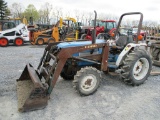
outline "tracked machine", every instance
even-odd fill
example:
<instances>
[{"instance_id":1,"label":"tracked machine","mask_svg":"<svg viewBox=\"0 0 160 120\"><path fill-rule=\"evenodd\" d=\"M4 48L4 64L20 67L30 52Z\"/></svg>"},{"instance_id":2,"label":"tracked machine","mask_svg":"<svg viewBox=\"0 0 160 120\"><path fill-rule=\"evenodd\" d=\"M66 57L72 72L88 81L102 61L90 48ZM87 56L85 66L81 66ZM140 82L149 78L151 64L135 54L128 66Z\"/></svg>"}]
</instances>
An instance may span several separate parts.
<instances>
[{"instance_id":1,"label":"tracked machine","mask_svg":"<svg viewBox=\"0 0 160 120\"><path fill-rule=\"evenodd\" d=\"M92 32L93 34L93 40L91 41L81 40L66 42L51 43L45 48L44 53L38 66L36 71L31 64L27 64L19 79L17 81L18 108L19 112L22 112L44 108L46 106L51 93L57 81L59 76L60 76L67 80L73 80L73 86L80 95L86 96L94 93L98 88L100 84L101 80L101 73L103 72L107 74L110 73L115 73L119 74L125 83L135 86L144 83L148 77L152 66L150 57L146 51L138 47L147 45L144 43L138 43L138 37L136 41L127 41L124 37L117 40L113 39L105 40L99 40L101 39L96 40L96 32L94 28ZM121 21L124 16L129 15L139 14L140 16L138 35L142 26L143 14L139 12L133 12L131 13L126 13L121 16L117 27L116 32L118 31ZM95 19L94 26L96 26L96 20L97 14L95 10Z\"/></svg>"}]
</instances>

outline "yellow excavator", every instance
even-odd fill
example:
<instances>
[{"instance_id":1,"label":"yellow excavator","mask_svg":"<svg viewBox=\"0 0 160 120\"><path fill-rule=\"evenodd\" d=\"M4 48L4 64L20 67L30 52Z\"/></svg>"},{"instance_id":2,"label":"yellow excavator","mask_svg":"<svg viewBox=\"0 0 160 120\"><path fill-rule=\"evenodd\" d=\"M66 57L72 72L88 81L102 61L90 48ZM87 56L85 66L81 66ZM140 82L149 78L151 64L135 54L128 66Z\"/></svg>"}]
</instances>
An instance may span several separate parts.
<instances>
[{"instance_id":1,"label":"yellow excavator","mask_svg":"<svg viewBox=\"0 0 160 120\"><path fill-rule=\"evenodd\" d=\"M13 22L17 25L20 25L18 24L22 23L26 25L28 24L28 22L26 18L25 17L21 18L17 17L18 18L14 18L8 17L8 21Z\"/></svg>"},{"instance_id":2,"label":"yellow excavator","mask_svg":"<svg viewBox=\"0 0 160 120\"><path fill-rule=\"evenodd\" d=\"M73 18L68 17L62 21L66 23L65 30L65 40L77 40L79 36L78 37L79 32L78 27L79 27L77 21Z\"/></svg>"}]
</instances>

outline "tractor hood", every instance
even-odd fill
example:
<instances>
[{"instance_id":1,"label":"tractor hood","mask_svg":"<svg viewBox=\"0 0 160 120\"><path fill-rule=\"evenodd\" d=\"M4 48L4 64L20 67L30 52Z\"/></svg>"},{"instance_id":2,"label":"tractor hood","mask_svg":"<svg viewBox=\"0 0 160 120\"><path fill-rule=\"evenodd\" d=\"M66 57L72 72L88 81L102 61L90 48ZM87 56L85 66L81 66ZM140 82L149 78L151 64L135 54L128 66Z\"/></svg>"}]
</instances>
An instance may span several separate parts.
<instances>
[{"instance_id":1,"label":"tractor hood","mask_svg":"<svg viewBox=\"0 0 160 120\"><path fill-rule=\"evenodd\" d=\"M83 46L92 44L92 41L77 41L75 42L66 42L60 43L56 46L58 46L58 48L63 48L72 47ZM107 40L102 40L98 39L97 38L96 43L105 43L106 41Z\"/></svg>"}]
</instances>

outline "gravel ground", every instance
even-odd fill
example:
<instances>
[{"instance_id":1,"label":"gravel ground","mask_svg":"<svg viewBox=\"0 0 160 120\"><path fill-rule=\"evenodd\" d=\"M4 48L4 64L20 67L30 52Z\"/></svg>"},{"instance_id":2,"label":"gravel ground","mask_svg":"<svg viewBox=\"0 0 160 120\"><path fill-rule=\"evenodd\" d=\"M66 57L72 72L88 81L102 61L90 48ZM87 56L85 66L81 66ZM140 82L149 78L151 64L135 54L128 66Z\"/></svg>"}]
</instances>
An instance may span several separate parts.
<instances>
[{"instance_id":1,"label":"gravel ground","mask_svg":"<svg viewBox=\"0 0 160 120\"><path fill-rule=\"evenodd\" d=\"M48 101L48 105L45 109L23 113L19 113L17 110L17 100L16 85L16 81L20 76L25 66L29 62L36 68L42 55L45 46L36 46L26 45L19 47L11 46L4 48L0 48L0 94L0 119L3 120L38 120L36 119L43 120L78 120L139 120L160 120L160 76L150 76L144 84L137 87L134 87L126 85L117 77L112 77L107 75L103 75L103 80L100 87L96 93L90 96L85 97L81 97L76 93L72 87L72 81L65 81L60 77L51 95L51 99ZM153 67L159 70L160 70L158 67Z\"/></svg>"}]
</instances>

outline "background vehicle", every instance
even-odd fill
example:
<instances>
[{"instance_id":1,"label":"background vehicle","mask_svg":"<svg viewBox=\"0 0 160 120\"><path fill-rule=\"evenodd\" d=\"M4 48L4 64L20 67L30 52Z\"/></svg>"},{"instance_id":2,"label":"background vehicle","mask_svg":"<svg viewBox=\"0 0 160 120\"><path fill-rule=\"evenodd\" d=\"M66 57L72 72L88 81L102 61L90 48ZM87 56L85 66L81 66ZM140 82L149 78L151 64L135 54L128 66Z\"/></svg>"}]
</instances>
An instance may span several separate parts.
<instances>
[{"instance_id":1,"label":"background vehicle","mask_svg":"<svg viewBox=\"0 0 160 120\"><path fill-rule=\"evenodd\" d=\"M56 42L67 40L77 40L78 38L78 34L77 23L75 19L73 18L68 18L63 20L61 17L60 20L55 24L57 25L52 25L52 29L51 26L48 25L44 26L48 28L45 30L40 30L39 28L43 26L39 24L37 29L35 28L31 28L30 31L30 38L31 44L36 45L34 44L40 45Z\"/></svg>"},{"instance_id":2,"label":"background vehicle","mask_svg":"<svg viewBox=\"0 0 160 120\"><path fill-rule=\"evenodd\" d=\"M16 26L22 23L26 25L27 25L27 22L26 18L16 18L8 17L7 20L16 24Z\"/></svg>"},{"instance_id":3,"label":"background vehicle","mask_svg":"<svg viewBox=\"0 0 160 120\"><path fill-rule=\"evenodd\" d=\"M74 18L68 17L67 18L63 20L63 25L61 30L60 28L61 39L64 40L77 40L79 37L79 27L81 24L81 23L76 21Z\"/></svg>"},{"instance_id":4,"label":"background vehicle","mask_svg":"<svg viewBox=\"0 0 160 120\"><path fill-rule=\"evenodd\" d=\"M99 33L100 35L97 37L103 39L109 39L107 38L108 34L110 34L114 32L116 27L116 22L113 20L97 20L96 23L97 24L96 27L96 37ZM92 40L92 30L95 28L92 27L90 28L89 28L86 34L82 34L81 39L85 39ZM93 21L92 19L91 25L93 26L94 19Z\"/></svg>"},{"instance_id":5,"label":"background vehicle","mask_svg":"<svg viewBox=\"0 0 160 120\"><path fill-rule=\"evenodd\" d=\"M59 28L58 28L60 21L58 21L52 28L45 30L40 30L36 28L29 28L29 39L32 45L36 45L34 44L41 45L55 42L58 42L60 38L59 33Z\"/></svg>"},{"instance_id":6,"label":"background vehicle","mask_svg":"<svg viewBox=\"0 0 160 120\"><path fill-rule=\"evenodd\" d=\"M9 43L13 43L18 46L24 45L22 44L25 42L29 42L29 32L27 28L24 24L19 24L19 25L11 29L8 29L0 32L0 46L4 47L8 46Z\"/></svg>"},{"instance_id":7,"label":"background vehicle","mask_svg":"<svg viewBox=\"0 0 160 120\"><path fill-rule=\"evenodd\" d=\"M0 21L0 31L2 31L16 27L16 24L13 22L6 21L2 20L4 21Z\"/></svg>"},{"instance_id":8,"label":"background vehicle","mask_svg":"<svg viewBox=\"0 0 160 120\"><path fill-rule=\"evenodd\" d=\"M44 24L38 24L34 25L37 26L35 28L40 31L45 30L52 29L54 25Z\"/></svg>"},{"instance_id":9,"label":"background vehicle","mask_svg":"<svg viewBox=\"0 0 160 120\"><path fill-rule=\"evenodd\" d=\"M120 27L119 32L120 35L128 35L128 33L132 34L133 32L132 28L128 27Z\"/></svg>"},{"instance_id":10,"label":"background vehicle","mask_svg":"<svg viewBox=\"0 0 160 120\"><path fill-rule=\"evenodd\" d=\"M108 73L118 73L122 78L125 83L135 86L144 83L148 77L150 73L152 66L151 60L148 54L145 50L138 48L141 46L145 46L145 43L138 43L138 39L135 41L128 41L120 36L118 40L112 39L107 40L102 40L96 39L96 29L93 30L93 41L83 40L79 40L70 42L54 43L49 44L45 49L44 53L36 71L31 64L27 64L19 79L17 81L17 87L19 106L19 111L23 112L38 109L44 108L47 104L48 99L58 79L59 75L65 79L68 80L74 79L73 86L80 95L85 95L85 96L93 94L98 88L100 84L101 72ZM121 22L122 18L126 15L139 14L141 18L138 27L139 31L142 25L143 15L139 12L135 12L131 13L126 13L121 16L115 33L117 33L119 29ZM96 19L97 15L95 11L95 17L94 28L96 27ZM111 44L114 40L115 44Z\"/></svg>"},{"instance_id":11,"label":"background vehicle","mask_svg":"<svg viewBox=\"0 0 160 120\"><path fill-rule=\"evenodd\" d=\"M26 19L27 18L20 19L22 18L15 18L7 17L6 19L2 20L0 20L0 31L1 31L14 28L20 24L24 24L27 25L28 23Z\"/></svg>"},{"instance_id":12,"label":"background vehicle","mask_svg":"<svg viewBox=\"0 0 160 120\"><path fill-rule=\"evenodd\" d=\"M147 33L143 30L141 30L140 33L140 35L142 35L144 40L146 40ZM136 38L137 34L138 28L133 28L133 34Z\"/></svg>"}]
</instances>

